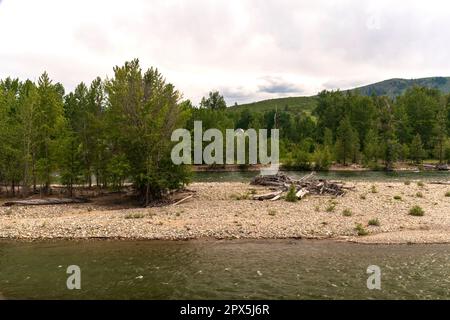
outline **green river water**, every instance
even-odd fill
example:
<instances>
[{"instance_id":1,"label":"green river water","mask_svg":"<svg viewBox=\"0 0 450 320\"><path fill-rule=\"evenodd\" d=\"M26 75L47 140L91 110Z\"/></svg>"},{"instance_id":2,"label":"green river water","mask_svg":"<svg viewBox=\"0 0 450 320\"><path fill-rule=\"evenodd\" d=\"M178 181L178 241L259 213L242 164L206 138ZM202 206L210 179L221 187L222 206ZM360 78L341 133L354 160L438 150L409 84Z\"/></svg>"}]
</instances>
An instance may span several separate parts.
<instances>
[{"instance_id":1,"label":"green river water","mask_svg":"<svg viewBox=\"0 0 450 320\"><path fill-rule=\"evenodd\" d=\"M24 243L7 241L0 242L0 292L8 299L227 299L450 299L450 245L363 245L322 241L302 240L206 241L171 242L151 241L65 241ZM69 265L78 265L81 270L81 290L68 290L66 286L66 270ZM365 271L370 264L381 267L381 290L368 290L366 283L368 276Z\"/></svg>"}]
</instances>

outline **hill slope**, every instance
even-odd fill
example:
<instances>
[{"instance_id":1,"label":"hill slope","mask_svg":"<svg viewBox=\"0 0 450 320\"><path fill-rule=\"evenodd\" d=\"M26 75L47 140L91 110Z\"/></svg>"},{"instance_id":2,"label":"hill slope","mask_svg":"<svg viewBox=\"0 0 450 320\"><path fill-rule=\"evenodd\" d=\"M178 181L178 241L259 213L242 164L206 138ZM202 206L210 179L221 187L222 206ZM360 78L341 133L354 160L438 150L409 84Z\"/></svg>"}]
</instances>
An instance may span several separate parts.
<instances>
[{"instance_id":1,"label":"hill slope","mask_svg":"<svg viewBox=\"0 0 450 320\"><path fill-rule=\"evenodd\" d=\"M392 97L396 97L403 94L407 89L417 86L432 88L437 89L441 91L446 94L450 93L450 77L432 77L428 78L410 79L411 80L403 79L391 79L380 82L373 84L356 88L350 91L359 91L363 95L373 95L373 94L378 96L385 95Z\"/></svg>"},{"instance_id":2,"label":"hill slope","mask_svg":"<svg viewBox=\"0 0 450 320\"><path fill-rule=\"evenodd\" d=\"M360 94L369 96L374 94L378 96L385 95L392 97L396 97L404 93L406 90L415 86L420 86L437 89L446 94L450 94L450 77L429 77L431 78L407 79L391 79L376 83L343 91L350 91L354 92L358 91ZM317 104L316 96L312 96L310 97L291 97L266 100L230 107L228 111L235 112L239 112L247 109L253 112L263 112L277 109L280 110L286 110L292 113L305 112L309 114L313 111Z\"/></svg>"}]
</instances>

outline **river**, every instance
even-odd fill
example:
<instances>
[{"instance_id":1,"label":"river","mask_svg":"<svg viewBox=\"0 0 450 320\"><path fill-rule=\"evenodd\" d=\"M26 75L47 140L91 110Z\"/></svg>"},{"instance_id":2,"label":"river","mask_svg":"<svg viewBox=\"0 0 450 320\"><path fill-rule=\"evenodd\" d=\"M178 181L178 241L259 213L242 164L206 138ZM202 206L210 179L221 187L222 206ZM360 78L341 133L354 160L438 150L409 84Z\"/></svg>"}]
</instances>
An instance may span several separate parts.
<instances>
[{"instance_id":1,"label":"river","mask_svg":"<svg viewBox=\"0 0 450 320\"><path fill-rule=\"evenodd\" d=\"M8 299L258 299L450 299L450 245L363 245L325 241L301 240L236 240L230 241L198 240L181 242L145 241L75 241L27 242L0 241L0 295ZM66 270L69 265L78 265L81 271L81 290L68 290L66 286L67 275ZM368 276L365 271L370 264L381 267L381 290L368 290L366 283Z\"/></svg>"},{"instance_id":2,"label":"river","mask_svg":"<svg viewBox=\"0 0 450 320\"><path fill-rule=\"evenodd\" d=\"M317 172L316 177L319 178L334 180L370 181L405 181L409 180L434 181L450 181L450 171L425 171L421 172L403 171L390 172L378 171L331 171L327 172ZM195 172L193 176L193 181L198 182L248 182L255 176L259 174L259 172ZM292 171L285 171L284 174L295 177L301 177L308 174L310 172Z\"/></svg>"}]
</instances>

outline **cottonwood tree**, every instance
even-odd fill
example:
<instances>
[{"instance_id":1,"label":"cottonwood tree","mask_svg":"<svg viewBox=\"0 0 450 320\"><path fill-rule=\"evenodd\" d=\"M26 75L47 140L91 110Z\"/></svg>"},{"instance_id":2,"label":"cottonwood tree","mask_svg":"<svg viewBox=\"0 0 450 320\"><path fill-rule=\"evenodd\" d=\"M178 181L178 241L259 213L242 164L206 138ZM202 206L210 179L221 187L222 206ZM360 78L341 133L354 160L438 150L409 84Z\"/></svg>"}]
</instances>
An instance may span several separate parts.
<instances>
[{"instance_id":1,"label":"cottonwood tree","mask_svg":"<svg viewBox=\"0 0 450 320\"><path fill-rule=\"evenodd\" d=\"M166 190L178 188L187 181L187 173L184 167L174 165L170 158L170 153L172 144L170 140L173 130L181 126L186 118L179 106L180 94L172 84L167 83L157 69L152 68L143 73L137 59L114 68L114 77L106 82L105 88L109 99L109 105L107 109L108 132L111 145L116 155L123 157L129 166L130 170L130 175L135 187L139 191L144 205L147 205L150 201L161 197Z\"/></svg>"}]
</instances>

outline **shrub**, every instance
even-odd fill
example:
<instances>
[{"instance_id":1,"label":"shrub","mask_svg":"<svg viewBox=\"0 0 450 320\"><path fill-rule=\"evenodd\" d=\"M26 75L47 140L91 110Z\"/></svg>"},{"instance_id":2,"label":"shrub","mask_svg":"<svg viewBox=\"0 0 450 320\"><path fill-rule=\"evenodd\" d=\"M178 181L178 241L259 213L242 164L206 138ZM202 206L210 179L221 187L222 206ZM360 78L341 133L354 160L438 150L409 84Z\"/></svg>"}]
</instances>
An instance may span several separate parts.
<instances>
[{"instance_id":1,"label":"shrub","mask_svg":"<svg viewBox=\"0 0 450 320\"><path fill-rule=\"evenodd\" d=\"M372 185L371 188L371 193L378 193L377 189L375 185Z\"/></svg>"},{"instance_id":2,"label":"shrub","mask_svg":"<svg viewBox=\"0 0 450 320\"><path fill-rule=\"evenodd\" d=\"M404 182L405 185L409 185L412 183L408 180Z\"/></svg>"},{"instance_id":3,"label":"shrub","mask_svg":"<svg viewBox=\"0 0 450 320\"><path fill-rule=\"evenodd\" d=\"M395 198L393 199L398 200L402 200L402 197L398 195L397 195L393 197Z\"/></svg>"},{"instance_id":4,"label":"shrub","mask_svg":"<svg viewBox=\"0 0 450 320\"><path fill-rule=\"evenodd\" d=\"M277 212L274 210L269 210L268 214L271 216L275 216Z\"/></svg>"},{"instance_id":5,"label":"shrub","mask_svg":"<svg viewBox=\"0 0 450 320\"><path fill-rule=\"evenodd\" d=\"M378 219L376 218L374 219L369 220L368 224L371 226L380 226L380 223Z\"/></svg>"},{"instance_id":6,"label":"shrub","mask_svg":"<svg viewBox=\"0 0 450 320\"><path fill-rule=\"evenodd\" d=\"M424 187L425 184L421 181L420 180L417 184L417 186L422 187Z\"/></svg>"},{"instance_id":7,"label":"shrub","mask_svg":"<svg viewBox=\"0 0 450 320\"><path fill-rule=\"evenodd\" d=\"M296 192L296 188L292 185L289 190L289 191L286 196L286 201L291 202L297 202L298 198L297 200Z\"/></svg>"},{"instance_id":8,"label":"shrub","mask_svg":"<svg viewBox=\"0 0 450 320\"><path fill-rule=\"evenodd\" d=\"M409 214L409 215L414 216L424 216L424 210L419 206L414 206L414 207L410 209Z\"/></svg>"},{"instance_id":9,"label":"shrub","mask_svg":"<svg viewBox=\"0 0 450 320\"><path fill-rule=\"evenodd\" d=\"M129 213L131 214L127 214L125 217L125 219L139 219L144 218L144 214L140 213L133 213L135 214Z\"/></svg>"},{"instance_id":10,"label":"shrub","mask_svg":"<svg viewBox=\"0 0 450 320\"><path fill-rule=\"evenodd\" d=\"M327 206L326 211L329 212L333 212L335 209L336 205L332 203L331 203Z\"/></svg>"},{"instance_id":11,"label":"shrub","mask_svg":"<svg viewBox=\"0 0 450 320\"><path fill-rule=\"evenodd\" d=\"M344 215L342 216L348 217L352 216L352 211L349 209L345 209L346 210L343 210L342 214Z\"/></svg>"},{"instance_id":12,"label":"shrub","mask_svg":"<svg viewBox=\"0 0 450 320\"><path fill-rule=\"evenodd\" d=\"M447 193L446 191L445 197L450 197L450 191L448 191Z\"/></svg>"},{"instance_id":13,"label":"shrub","mask_svg":"<svg viewBox=\"0 0 450 320\"><path fill-rule=\"evenodd\" d=\"M362 200L366 200L367 196L365 194L361 194L363 195L360 195L360 199Z\"/></svg>"},{"instance_id":14,"label":"shrub","mask_svg":"<svg viewBox=\"0 0 450 320\"><path fill-rule=\"evenodd\" d=\"M355 228L356 233L357 231L358 236L365 236L369 234L369 232L361 225L363 224L357 224Z\"/></svg>"},{"instance_id":15,"label":"shrub","mask_svg":"<svg viewBox=\"0 0 450 320\"><path fill-rule=\"evenodd\" d=\"M417 192L416 195L416 197L421 198L425 197L424 196L422 192Z\"/></svg>"}]
</instances>

